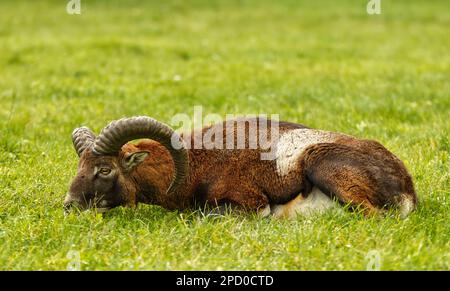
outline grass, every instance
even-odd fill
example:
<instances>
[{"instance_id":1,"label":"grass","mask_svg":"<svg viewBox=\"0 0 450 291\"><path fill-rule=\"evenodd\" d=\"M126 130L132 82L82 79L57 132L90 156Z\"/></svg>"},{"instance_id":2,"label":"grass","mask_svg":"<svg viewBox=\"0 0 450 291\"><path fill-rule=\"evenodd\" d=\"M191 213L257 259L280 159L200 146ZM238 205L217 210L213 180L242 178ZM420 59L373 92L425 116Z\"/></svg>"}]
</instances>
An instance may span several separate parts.
<instances>
[{"instance_id":1,"label":"grass","mask_svg":"<svg viewBox=\"0 0 450 291\"><path fill-rule=\"evenodd\" d=\"M64 1L0 1L0 270L67 269L79 254L81 270L131 269L182 270L206 269L285 270L365 270L368 251L375 250L380 254L382 270L411 270L450 269L450 162L450 89L449 18L447 1L382 1L382 15L366 15L366 1L236 1L82 1L82 15L66 15ZM142 205L136 210L118 208L104 216L89 213L63 218L62 202L70 180L76 173L77 157L71 145L70 135L73 128L86 124L97 132L109 121L120 117L145 114L168 123L176 112L192 114L194 105L203 105L204 113L279 114L281 119L380 141L401 158L413 176L420 201L420 207L406 220L376 217L368 219L353 213L328 213L319 217L290 220L259 219L253 216L229 214L221 218L203 217L200 212L184 213L170 212L158 207Z\"/></svg>"}]
</instances>

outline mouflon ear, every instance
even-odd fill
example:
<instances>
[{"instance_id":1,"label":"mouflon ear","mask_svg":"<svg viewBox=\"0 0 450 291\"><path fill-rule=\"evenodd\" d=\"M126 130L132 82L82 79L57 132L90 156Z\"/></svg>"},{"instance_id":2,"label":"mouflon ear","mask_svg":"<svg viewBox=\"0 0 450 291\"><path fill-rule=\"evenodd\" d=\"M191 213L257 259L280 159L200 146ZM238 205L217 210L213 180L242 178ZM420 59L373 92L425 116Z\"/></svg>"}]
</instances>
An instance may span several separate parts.
<instances>
[{"instance_id":1,"label":"mouflon ear","mask_svg":"<svg viewBox=\"0 0 450 291\"><path fill-rule=\"evenodd\" d=\"M127 171L130 171L145 160L149 154L149 152L147 151L136 151L138 152L129 153L124 156L122 163L123 168Z\"/></svg>"}]
</instances>

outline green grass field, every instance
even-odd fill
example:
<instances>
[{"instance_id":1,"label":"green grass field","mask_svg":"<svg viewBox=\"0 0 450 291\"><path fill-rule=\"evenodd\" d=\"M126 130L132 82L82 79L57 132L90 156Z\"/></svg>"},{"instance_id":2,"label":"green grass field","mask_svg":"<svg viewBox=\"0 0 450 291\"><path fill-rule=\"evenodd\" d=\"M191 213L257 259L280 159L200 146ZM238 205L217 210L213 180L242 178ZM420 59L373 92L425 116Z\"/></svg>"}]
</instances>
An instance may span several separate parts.
<instances>
[{"instance_id":1,"label":"green grass field","mask_svg":"<svg viewBox=\"0 0 450 291\"><path fill-rule=\"evenodd\" d=\"M365 270L370 260L366 255L372 250L379 252L382 270L450 269L450 86L450 19L448 1L382 1L382 15L367 15L365 1L199 1L81 1L82 15L67 15L64 1L0 1L0 270L78 268L76 258L80 257L80 270L126 269L167 270L237 270ZM289 220L261 219L251 215L233 214L215 218L205 217L199 212L170 212L155 206L140 205L136 210L119 208L103 216L91 212L63 217L62 202L71 179L75 175L78 158L71 144L71 132L76 126L87 125L97 132L110 121L124 116L147 115L168 123L176 113L192 114L194 105L203 105L204 113L233 114L265 113L280 114L281 119L380 141L403 160L413 177L420 202L419 209L405 220L389 217L366 218L354 213L328 213L318 217Z\"/></svg>"}]
</instances>

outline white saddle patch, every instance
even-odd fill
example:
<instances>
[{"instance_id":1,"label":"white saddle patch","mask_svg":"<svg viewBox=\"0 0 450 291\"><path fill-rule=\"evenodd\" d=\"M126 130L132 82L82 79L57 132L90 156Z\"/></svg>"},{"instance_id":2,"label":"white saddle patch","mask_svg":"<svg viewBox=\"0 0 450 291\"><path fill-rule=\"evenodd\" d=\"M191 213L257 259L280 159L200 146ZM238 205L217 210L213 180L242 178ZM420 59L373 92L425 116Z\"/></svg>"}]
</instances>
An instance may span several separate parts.
<instances>
[{"instance_id":1,"label":"white saddle patch","mask_svg":"<svg viewBox=\"0 0 450 291\"><path fill-rule=\"evenodd\" d=\"M278 175L282 177L287 175L294 169L296 169L299 157L308 146L319 143L328 142L332 142L337 138L337 134L330 132L311 129L295 129L282 134L276 146L276 166Z\"/></svg>"},{"instance_id":2,"label":"white saddle patch","mask_svg":"<svg viewBox=\"0 0 450 291\"><path fill-rule=\"evenodd\" d=\"M322 213L327 210L333 208L337 207L337 203L318 189L319 188L314 187L312 191L306 199L301 194L292 200L285 204L272 206L271 210L274 217L279 218L292 218L298 215L309 216Z\"/></svg>"}]
</instances>

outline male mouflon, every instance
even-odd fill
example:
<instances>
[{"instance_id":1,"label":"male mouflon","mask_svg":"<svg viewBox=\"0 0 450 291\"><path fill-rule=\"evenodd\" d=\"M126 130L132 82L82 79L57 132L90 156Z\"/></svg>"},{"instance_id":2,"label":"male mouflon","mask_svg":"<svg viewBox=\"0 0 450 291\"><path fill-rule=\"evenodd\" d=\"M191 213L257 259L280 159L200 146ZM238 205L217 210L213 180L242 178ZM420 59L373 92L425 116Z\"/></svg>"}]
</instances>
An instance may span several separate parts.
<instances>
[{"instance_id":1,"label":"male mouflon","mask_svg":"<svg viewBox=\"0 0 450 291\"><path fill-rule=\"evenodd\" d=\"M81 209L94 208L102 212L118 206L134 206L138 203L155 204L171 210L182 210L201 205L232 205L245 210L257 212L263 216L290 217L300 213L307 214L329 208L337 203L359 208L368 214L391 208L398 209L402 217L406 217L416 206L417 198L411 177L401 160L376 141L360 139L344 134L309 128L299 124L262 119L237 119L205 127L187 134L178 134L168 126L149 117L141 116L113 121L97 136L86 127L74 129L72 136L73 144L80 159L77 174L73 180L64 202L66 211L74 205ZM261 159L261 153L266 151L268 147L230 149L219 144L235 143L236 128L240 125L256 124L258 134L264 134L270 137L268 141L275 150L274 159ZM202 148L192 148L193 140L203 137L211 131L220 132L215 138L203 140ZM277 135L271 136L271 129L277 127ZM137 143L129 143L136 139L144 139Z\"/></svg>"}]
</instances>

